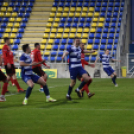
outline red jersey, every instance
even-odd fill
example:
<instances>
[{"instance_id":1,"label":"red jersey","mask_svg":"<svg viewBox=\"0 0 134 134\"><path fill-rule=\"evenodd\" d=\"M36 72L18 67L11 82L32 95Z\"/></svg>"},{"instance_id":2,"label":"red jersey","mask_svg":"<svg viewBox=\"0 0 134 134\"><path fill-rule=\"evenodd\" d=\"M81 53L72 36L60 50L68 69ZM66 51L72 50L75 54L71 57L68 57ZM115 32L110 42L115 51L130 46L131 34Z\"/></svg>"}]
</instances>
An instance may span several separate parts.
<instances>
[{"instance_id":1,"label":"red jersey","mask_svg":"<svg viewBox=\"0 0 134 134\"><path fill-rule=\"evenodd\" d=\"M13 59L13 53L10 49L8 45L5 44L2 50L3 56L2 57L4 61L4 65L7 65L7 63L14 64Z\"/></svg>"},{"instance_id":2,"label":"red jersey","mask_svg":"<svg viewBox=\"0 0 134 134\"><path fill-rule=\"evenodd\" d=\"M36 49L34 49L31 53L31 57L33 62L39 62L43 61L40 50ZM38 67L41 67L41 64L37 65L31 67L33 68ZM44 62L43 64L46 66L46 64Z\"/></svg>"},{"instance_id":3,"label":"red jersey","mask_svg":"<svg viewBox=\"0 0 134 134\"><path fill-rule=\"evenodd\" d=\"M82 67L84 68L85 65L89 65L89 64L85 59L85 55L82 49L81 55L81 59Z\"/></svg>"}]
</instances>

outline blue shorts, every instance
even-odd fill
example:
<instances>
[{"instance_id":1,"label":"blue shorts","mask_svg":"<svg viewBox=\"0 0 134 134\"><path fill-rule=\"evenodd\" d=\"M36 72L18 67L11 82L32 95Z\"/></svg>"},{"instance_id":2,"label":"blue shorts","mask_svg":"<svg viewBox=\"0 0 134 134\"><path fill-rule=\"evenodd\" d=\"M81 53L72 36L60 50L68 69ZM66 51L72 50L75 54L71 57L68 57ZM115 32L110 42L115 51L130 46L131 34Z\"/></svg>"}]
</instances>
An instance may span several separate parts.
<instances>
[{"instance_id":1,"label":"blue shorts","mask_svg":"<svg viewBox=\"0 0 134 134\"><path fill-rule=\"evenodd\" d=\"M22 75L22 79L26 84L28 80L32 80L34 83L38 83L36 82L38 81L40 77L37 75L34 74L30 75Z\"/></svg>"},{"instance_id":2,"label":"blue shorts","mask_svg":"<svg viewBox=\"0 0 134 134\"><path fill-rule=\"evenodd\" d=\"M111 76L115 71L111 68L113 67L109 67L107 68L103 68L103 70L108 74L106 75Z\"/></svg>"},{"instance_id":3,"label":"blue shorts","mask_svg":"<svg viewBox=\"0 0 134 134\"><path fill-rule=\"evenodd\" d=\"M81 77L83 74L87 74L87 72L82 68L84 67L76 67L78 68L74 68L69 70L70 72L70 78L74 80L76 80L77 76Z\"/></svg>"}]
</instances>

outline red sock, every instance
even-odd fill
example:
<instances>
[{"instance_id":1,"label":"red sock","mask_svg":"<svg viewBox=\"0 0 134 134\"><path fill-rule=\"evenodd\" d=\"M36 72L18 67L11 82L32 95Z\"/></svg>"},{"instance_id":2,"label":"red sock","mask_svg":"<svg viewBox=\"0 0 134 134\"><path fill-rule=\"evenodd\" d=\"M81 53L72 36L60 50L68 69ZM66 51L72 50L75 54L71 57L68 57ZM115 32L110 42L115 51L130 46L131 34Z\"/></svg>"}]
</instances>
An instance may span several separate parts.
<instances>
[{"instance_id":1,"label":"red sock","mask_svg":"<svg viewBox=\"0 0 134 134\"><path fill-rule=\"evenodd\" d=\"M84 90L88 93L87 94L89 93L88 84L89 83L85 84L85 87L84 85L83 90Z\"/></svg>"},{"instance_id":2,"label":"red sock","mask_svg":"<svg viewBox=\"0 0 134 134\"><path fill-rule=\"evenodd\" d=\"M14 83L14 81L12 77L10 78L12 79L10 79L12 83L13 85Z\"/></svg>"},{"instance_id":3,"label":"red sock","mask_svg":"<svg viewBox=\"0 0 134 134\"><path fill-rule=\"evenodd\" d=\"M8 83L4 83L2 90L1 95L5 95L6 91L7 91Z\"/></svg>"},{"instance_id":4,"label":"red sock","mask_svg":"<svg viewBox=\"0 0 134 134\"><path fill-rule=\"evenodd\" d=\"M21 87L20 87L18 82L15 78L14 83L16 85L17 89L21 89Z\"/></svg>"},{"instance_id":5,"label":"red sock","mask_svg":"<svg viewBox=\"0 0 134 134\"><path fill-rule=\"evenodd\" d=\"M42 84L41 86L40 84L40 88L43 88ZM45 82L48 80L44 79Z\"/></svg>"}]
</instances>

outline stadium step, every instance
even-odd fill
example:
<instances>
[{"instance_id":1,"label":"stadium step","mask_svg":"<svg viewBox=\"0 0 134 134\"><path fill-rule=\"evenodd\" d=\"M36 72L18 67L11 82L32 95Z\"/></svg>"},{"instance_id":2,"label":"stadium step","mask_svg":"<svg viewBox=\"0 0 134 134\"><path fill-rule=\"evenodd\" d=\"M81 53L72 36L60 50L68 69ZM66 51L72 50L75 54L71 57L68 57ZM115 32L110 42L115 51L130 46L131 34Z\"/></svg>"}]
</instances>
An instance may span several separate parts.
<instances>
[{"instance_id":1,"label":"stadium step","mask_svg":"<svg viewBox=\"0 0 134 134\"><path fill-rule=\"evenodd\" d=\"M24 38L21 40L21 44L29 43L27 44L33 43L34 44L36 42L40 43L42 39L43 38Z\"/></svg>"},{"instance_id":2,"label":"stadium step","mask_svg":"<svg viewBox=\"0 0 134 134\"><path fill-rule=\"evenodd\" d=\"M29 22L27 25L29 27L33 27L31 26L38 27L46 26L47 22L45 23L41 23L37 22L39 23L34 22L34 23Z\"/></svg>"},{"instance_id":3,"label":"stadium step","mask_svg":"<svg viewBox=\"0 0 134 134\"><path fill-rule=\"evenodd\" d=\"M38 12L46 12L51 11L51 8L49 7L35 7L34 6L33 11Z\"/></svg>"},{"instance_id":4,"label":"stadium step","mask_svg":"<svg viewBox=\"0 0 134 134\"><path fill-rule=\"evenodd\" d=\"M42 38L43 34L44 33L37 33L39 34L35 33L25 33L23 36L23 38L36 38L34 37L39 38L37 37Z\"/></svg>"},{"instance_id":5,"label":"stadium step","mask_svg":"<svg viewBox=\"0 0 134 134\"><path fill-rule=\"evenodd\" d=\"M52 3L54 2L50 2L44 1L46 2L36 2L34 6L37 7L52 7Z\"/></svg>"}]
</instances>

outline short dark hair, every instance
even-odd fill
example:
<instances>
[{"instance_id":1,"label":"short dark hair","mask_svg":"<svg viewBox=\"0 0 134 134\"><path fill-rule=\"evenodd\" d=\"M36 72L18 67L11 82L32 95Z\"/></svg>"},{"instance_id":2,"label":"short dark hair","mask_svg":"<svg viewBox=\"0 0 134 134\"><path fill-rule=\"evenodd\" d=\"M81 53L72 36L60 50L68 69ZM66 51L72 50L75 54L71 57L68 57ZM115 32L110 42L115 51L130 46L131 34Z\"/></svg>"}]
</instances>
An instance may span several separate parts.
<instances>
[{"instance_id":1,"label":"short dark hair","mask_svg":"<svg viewBox=\"0 0 134 134\"><path fill-rule=\"evenodd\" d=\"M26 52L26 50L29 46L29 44L24 44L22 47L23 52Z\"/></svg>"},{"instance_id":2,"label":"short dark hair","mask_svg":"<svg viewBox=\"0 0 134 134\"><path fill-rule=\"evenodd\" d=\"M4 43L5 42L10 39L7 37L5 37L4 39Z\"/></svg>"},{"instance_id":3,"label":"short dark hair","mask_svg":"<svg viewBox=\"0 0 134 134\"><path fill-rule=\"evenodd\" d=\"M38 45L41 45L39 43L35 43L34 45L35 49Z\"/></svg>"},{"instance_id":4,"label":"short dark hair","mask_svg":"<svg viewBox=\"0 0 134 134\"><path fill-rule=\"evenodd\" d=\"M76 39L80 39L80 38L76 36L74 39L75 40Z\"/></svg>"}]
</instances>

